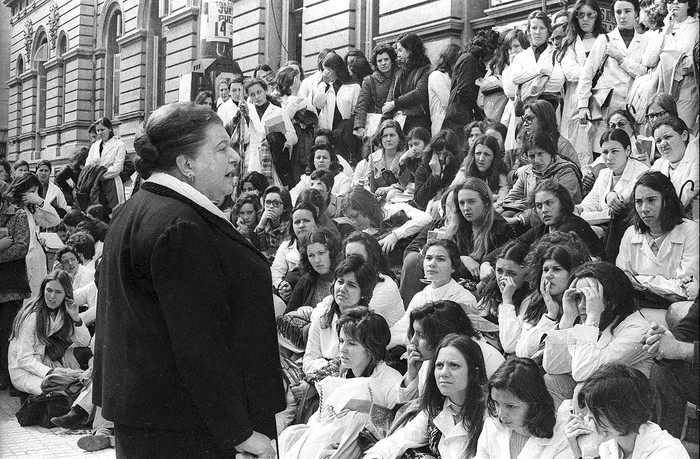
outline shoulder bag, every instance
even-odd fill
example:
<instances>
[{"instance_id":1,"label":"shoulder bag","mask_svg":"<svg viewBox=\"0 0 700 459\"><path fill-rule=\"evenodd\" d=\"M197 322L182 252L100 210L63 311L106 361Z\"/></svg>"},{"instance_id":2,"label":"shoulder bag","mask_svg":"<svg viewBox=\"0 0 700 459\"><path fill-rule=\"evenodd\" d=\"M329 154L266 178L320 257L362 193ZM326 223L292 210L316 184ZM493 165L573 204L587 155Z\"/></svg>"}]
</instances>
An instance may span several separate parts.
<instances>
[{"instance_id":1,"label":"shoulder bag","mask_svg":"<svg viewBox=\"0 0 700 459\"><path fill-rule=\"evenodd\" d=\"M600 65L593 77L591 87L591 95L588 104L590 115L589 121L593 122L602 121L606 119L609 106L613 94L614 88L596 88L598 82L604 71L604 67L609 57L610 56L606 55ZM608 34L604 34L607 43L610 41Z\"/></svg>"}]
</instances>

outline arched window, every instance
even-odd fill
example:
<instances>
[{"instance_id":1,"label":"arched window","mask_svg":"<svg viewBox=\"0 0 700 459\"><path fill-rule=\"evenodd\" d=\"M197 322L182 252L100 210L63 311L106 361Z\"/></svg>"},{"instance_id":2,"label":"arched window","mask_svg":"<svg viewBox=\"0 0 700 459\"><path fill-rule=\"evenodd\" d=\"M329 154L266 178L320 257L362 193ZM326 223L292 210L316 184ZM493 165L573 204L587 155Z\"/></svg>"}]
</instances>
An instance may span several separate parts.
<instances>
[{"instance_id":1,"label":"arched window","mask_svg":"<svg viewBox=\"0 0 700 459\"><path fill-rule=\"evenodd\" d=\"M16 76L20 76L24 71L24 60L23 56L20 52L17 57L16 66Z\"/></svg>"},{"instance_id":2,"label":"arched window","mask_svg":"<svg viewBox=\"0 0 700 459\"><path fill-rule=\"evenodd\" d=\"M58 112L59 114L58 125L62 125L65 119L66 107L66 67L65 62L60 67L61 71L59 91L59 99L58 104L59 108ZM61 32L59 36L57 51L57 57L62 59L67 50L67 38L65 33Z\"/></svg>"},{"instance_id":3,"label":"arched window","mask_svg":"<svg viewBox=\"0 0 700 459\"><path fill-rule=\"evenodd\" d=\"M119 115L120 99L120 70L121 64L119 47L117 40L122 34L123 29L122 16L121 11L115 10L108 16L106 34L105 90L104 110L105 116L113 119Z\"/></svg>"},{"instance_id":4,"label":"arched window","mask_svg":"<svg viewBox=\"0 0 700 459\"><path fill-rule=\"evenodd\" d=\"M48 40L45 33L41 33L37 40L38 45L31 62L33 67L37 72L37 102L35 116L35 135L36 141L35 148L35 152L40 152L43 148L41 132L46 126L46 111L47 106L46 101L47 83L46 72L44 64L48 58Z\"/></svg>"}]
</instances>

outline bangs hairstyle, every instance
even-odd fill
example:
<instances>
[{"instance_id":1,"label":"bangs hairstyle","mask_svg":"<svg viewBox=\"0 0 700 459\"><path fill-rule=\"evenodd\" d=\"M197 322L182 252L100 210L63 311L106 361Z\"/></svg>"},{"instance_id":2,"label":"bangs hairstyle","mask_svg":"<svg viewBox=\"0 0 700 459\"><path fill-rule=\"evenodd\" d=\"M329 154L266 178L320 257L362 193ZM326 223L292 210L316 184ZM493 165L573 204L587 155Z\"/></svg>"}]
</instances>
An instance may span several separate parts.
<instances>
[{"instance_id":1,"label":"bangs hairstyle","mask_svg":"<svg viewBox=\"0 0 700 459\"><path fill-rule=\"evenodd\" d=\"M611 427L623 435L638 432L639 427L652 419L657 401L654 392L648 379L640 370L618 363L610 363L602 366L597 370L584 382L577 399L580 408L588 407L598 426L604 427L601 421L604 416Z\"/></svg>"},{"instance_id":2,"label":"bangs hairstyle","mask_svg":"<svg viewBox=\"0 0 700 459\"><path fill-rule=\"evenodd\" d=\"M538 192L550 192L559 200L562 212L564 212L565 216L569 216L574 213L575 205L566 187L554 179L552 178L540 181L535 188L530 199L530 205L532 209L536 208L535 203L535 198Z\"/></svg>"},{"instance_id":3,"label":"bangs hairstyle","mask_svg":"<svg viewBox=\"0 0 700 459\"><path fill-rule=\"evenodd\" d=\"M576 233L555 231L544 235L537 241L525 259L528 273L528 280L531 292L530 301L524 315L524 320L529 323L536 323L546 311L546 306L539 290L542 274L542 268L546 260L553 259L563 267L569 274L577 267L590 260L590 254L586 245Z\"/></svg>"},{"instance_id":4,"label":"bangs hairstyle","mask_svg":"<svg viewBox=\"0 0 700 459\"><path fill-rule=\"evenodd\" d=\"M406 136L407 142L414 139L420 140L425 144L426 148L430 142L431 138L430 132L424 127L419 126L411 129Z\"/></svg>"},{"instance_id":5,"label":"bangs hairstyle","mask_svg":"<svg viewBox=\"0 0 700 459\"><path fill-rule=\"evenodd\" d=\"M502 246L498 251L493 269L498 270L498 260L505 260L510 261L525 269L525 259L530 249L529 245L516 240L511 240ZM502 295L495 275L491 277L483 291L482 304L487 313L495 317L498 317L499 306L502 302ZM525 281L522 286L516 290L513 296L513 301L517 315L523 299L529 292L529 285Z\"/></svg>"},{"instance_id":6,"label":"bangs hairstyle","mask_svg":"<svg viewBox=\"0 0 700 459\"><path fill-rule=\"evenodd\" d=\"M468 379L464 402L457 416L468 436L464 457L473 457L476 453L478 439L483 428L485 409L485 389L487 381L483 355L480 347L475 341L466 336L455 334L449 334L443 338L436 348L435 355L431 361L429 369L429 373L421 400L420 409L429 413L429 417L435 417L443 410L445 397L441 393L437 385L435 374L435 365L441 349L448 347L453 347L462 355L466 362Z\"/></svg>"},{"instance_id":7,"label":"bangs hairstyle","mask_svg":"<svg viewBox=\"0 0 700 459\"><path fill-rule=\"evenodd\" d=\"M497 75L501 75L506 66L508 66L510 61L510 49L513 42L517 40L523 49L524 50L530 47L530 43L524 31L519 28L513 28L506 33L496 55L490 61L489 66L492 72Z\"/></svg>"},{"instance_id":8,"label":"bangs hairstyle","mask_svg":"<svg viewBox=\"0 0 700 459\"><path fill-rule=\"evenodd\" d=\"M292 202L291 196L289 192L286 188L277 186L275 185L271 185L266 188L262 196L263 204L267 195L273 193L278 194L283 204L283 211L280 217L280 221L291 220ZM264 203L263 206L264 209Z\"/></svg>"},{"instance_id":9,"label":"bangs hairstyle","mask_svg":"<svg viewBox=\"0 0 700 459\"><path fill-rule=\"evenodd\" d=\"M238 217L238 214L243 206L247 204L251 204L252 205L257 216L261 210L261 205L259 196L253 193L247 192L249 193L242 193L236 200L232 208L231 215L231 220L234 224ZM260 220L256 216L256 221Z\"/></svg>"},{"instance_id":10,"label":"bangs hairstyle","mask_svg":"<svg viewBox=\"0 0 700 459\"><path fill-rule=\"evenodd\" d=\"M358 377L367 377L371 376L378 364L385 360L388 354L386 349L391 339L391 334L390 329L384 317L366 307L356 307L349 310L339 318L336 326L336 330L339 338L342 331L350 338L358 342L365 350L371 360L362 375L352 375Z\"/></svg>"},{"instance_id":11,"label":"bangs hairstyle","mask_svg":"<svg viewBox=\"0 0 700 459\"><path fill-rule=\"evenodd\" d=\"M352 77L349 72L348 68L343 59L338 54L332 53L326 56L323 61L323 67L328 68L334 71L338 80L343 84L346 84L352 82Z\"/></svg>"},{"instance_id":12,"label":"bangs hairstyle","mask_svg":"<svg viewBox=\"0 0 700 459\"><path fill-rule=\"evenodd\" d=\"M599 144L601 148L605 142L615 141L621 144L625 150L629 148L631 149L631 141L627 132L621 129L606 130L601 136Z\"/></svg>"},{"instance_id":13,"label":"bangs hairstyle","mask_svg":"<svg viewBox=\"0 0 700 459\"><path fill-rule=\"evenodd\" d=\"M269 185L269 181L266 176L261 173L256 171L252 171L247 174L239 181L238 186L238 193L239 195L243 193L243 183L249 182L258 192L262 197L266 189Z\"/></svg>"},{"instance_id":14,"label":"bangs hairstyle","mask_svg":"<svg viewBox=\"0 0 700 459\"><path fill-rule=\"evenodd\" d=\"M353 186L346 196L343 206L343 214L346 215L347 208L351 208L356 211L361 215L369 219L373 228L380 228L384 219L383 209L373 193L361 186Z\"/></svg>"},{"instance_id":15,"label":"bangs hairstyle","mask_svg":"<svg viewBox=\"0 0 700 459\"><path fill-rule=\"evenodd\" d=\"M309 274L315 282L319 275L312 267L309 260L307 250L309 245L316 243L322 244L328 250L331 265L330 270L332 272L342 258L342 247L339 238L327 228L321 227L307 234L302 241L299 249L300 257L300 266L303 272Z\"/></svg>"},{"instance_id":16,"label":"bangs hairstyle","mask_svg":"<svg viewBox=\"0 0 700 459\"><path fill-rule=\"evenodd\" d=\"M649 170L642 174L637 181L633 189L632 198L635 205L635 211L630 213L630 222L640 234L645 234L650 232L650 228L643 221L636 209L636 191L639 186L644 186L653 190L661 194L662 202L662 206L659 217L662 231L665 233L669 232L682 223L684 212L682 202L678 196L671 180L661 172Z\"/></svg>"},{"instance_id":17,"label":"bangs hairstyle","mask_svg":"<svg viewBox=\"0 0 700 459\"><path fill-rule=\"evenodd\" d=\"M453 226L453 236L457 236L458 245L460 253L469 253L469 256L476 260L480 260L495 247L495 238L491 231L495 218L495 211L493 206L492 193L488 185L482 179L474 177L467 177L466 181L462 184L456 187L453 192L453 200L456 226ZM480 198L484 206L483 214L481 217L482 223L477 227L466 220L460 209L459 202L459 193L464 190L468 190L476 192ZM467 240L460 235L468 234L472 233L471 241ZM465 247L470 242L472 247Z\"/></svg>"},{"instance_id":18,"label":"bangs hairstyle","mask_svg":"<svg viewBox=\"0 0 700 459\"><path fill-rule=\"evenodd\" d=\"M441 340L447 335L453 333L466 336L475 339L480 337L462 306L453 301L447 300L431 302L411 310L409 314L410 319L408 333L407 335L409 340L413 337L415 331L414 326L414 322L420 322L427 345L430 350L435 350Z\"/></svg>"},{"instance_id":19,"label":"bangs hairstyle","mask_svg":"<svg viewBox=\"0 0 700 459\"><path fill-rule=\"evenodd\" d=\"M606 33L603 23L603 14L597 0L577 0L572 9L566 25L566 34L563 40L560 48L555 54L557 62L561 62L567 50L570 46L574 46L578 38L583 38L584 33L580 26L577 14L583 6L587 6L594 10L597 14L593 28L592 33L594 37Z\"/></svg>"},{"instance_id":20,"label":"bangs hairstyle","mask_svg":"<svg viewBox=\"0 0 700 459\"><path fill-rule=\"evenodd\" d=\"M516 357L505 361L493 374L488 381L487 392L487 407L489 415L496 420L498 416L492 394L492 389L505 390L510 392L517 398L528 406L527 415L525 421L525 426L531 435L538 438L553 438L554 428L556 424L556 412L553 399L547 388L539 366L532 359Z\"/></svg>"},{"instance_id":21,"label":"bangs hairstyle","mask_svg":"<svg viewBox=\"0 0 700 459\"><path fill-rule=\"evenodd\" d=\"M445 73L452 77L452 73L455 64L461 52L461 48L457 44L451 43L444 47L439 56L437 62L435 66L435 70Z\"/></svg>"},{"instance_id":22,"label":"bangs hairstyle","mask_svg":"<svg viewBox=\"0 0 700 459\"><path fill-rule=\"evenodd\" d=\"M361 293L361 297L357 306L367 306L371 300L375 287L378 281L378 276L375 268L358 255L354 254L340 261L334 272L333 299L330 307L326 313L322 316L320 323L321 328L329 328L332 323L333 317L337 315L340 316L340 308L335 299L335 282L339 277L347 275L351 273L355 275Z\"/></svg>"},{"instance_id":23,"label":"bangs hairstyle","mask_svg":"<svg viewBox=\"0 0 700 459\"><path fill-rule=\"evenodd\" d=\"M433 136L423 153L423 162L429 164L433 154L438 152L445 151L454 157L452 169L455 169L454 172L459 168L459 140L456 134L450 129L443 129ZM446 170L445 172L449 174Z\"/></svg>"},{"instance_id":24,"label":"bangs hairstyle","mask_svg":"<svg viewBox=\"0 0 700 459\"><path fill-rule=\"evenodd\" d=\"M624 272L612 263L600 261L590 261L574 269L569 280L569 286L575 280L589 278L597 280L603 286L604 302L604 310L600 318L600 329L603 330L612 325L611 332L626 318L637 310L634 298L635 291L630 280Z\"/></svg>"},{"instance_id":25,"label":"bangs hairstyle","mask_svg":"<svg viewBox=\"0 0 700 459\"><path fill-rule=\"evenodd\" d=\"M377 65L377 59L380 54L387 54L391 60L392 66L392 70L394 70L396 66L397 59L397 55L395 50L391 44L385 43L376 46L372 51L371 55L370 60L372 64L376 69Z\"/></svg>"},{"instance_id":26,"label":"bangs hairstyle","mask_svg":"<svg viewBox=\"0 0 700 459\"><path fill-rule=\"evenodd\" d=\"M470 149L465 160L466 171L468 176L479 178L485 181L493 191L499 188L501 175L506 175L509 171L503 159L503 152L500 147L498 140L492 136L486 135L482 135L476 139L473 145ZM493 156L492 166L484 173L479 171L475 160L476 148L479 144L491 149Z\"/></svg>"},{"instance_id":27,"label":"bangs hairstyle","mask_svg":"<svg viewBox=\"0 0 700 459\"><path fill-rule=\"evenodd\" d=\"M451 239L436 239L425 244L421 252L421 254L425 257L429 249L436 246L444 248L447 252L453 269L452 278L458 281L461 261L459 248Z\"/></svg>"},{"instance_id":28,"label":"bangs hairstyle","mask_svg":"<svg viewBox=\"0 0 700 459\"><path fill-rule=\"evenodd\" d=\"M206 142L209 126L223 126L222 121L211 108L190 102L179 102L165 105L155 110L148 118L142 130L137 134L134 143L137 156L135 161L136 169L142 177L147 178L154 172L161 171L167 171L177 167L176 160L179 156L193 157L193 152L197 152L202 144Z\"/></svg>"},{"instance_id":29,"label":"bangs hairstyle","mask_svg":"<svg viewBox=\"0 0 700 459\"><path fill-rule=\"evenodd\" d=\"M386 256L383 252L376 238L362 231L355 231L348 236L343 243L342 255L346 253L346 248L349 243L359 243L363 245L367 254L367 261L370 265L374 266L378 273L394 278L394 276L391 270ZM380 277L379 282L384 281Z\"/></svg>"},{"instance_id":30,"label":"bangs hairstyle","mask_svg":"<svg viewBox=\"0 0 700 459\"><path fill-rule=\"evenodd\" d=\"M553 161L557 158L558 154L556 143L554 143L550 135L541 131L536 133L527 133L526 131L523 141L523 149L526 154L531 150L538 149L542 150L551 156Z\"/></svg>"}]
</instances>

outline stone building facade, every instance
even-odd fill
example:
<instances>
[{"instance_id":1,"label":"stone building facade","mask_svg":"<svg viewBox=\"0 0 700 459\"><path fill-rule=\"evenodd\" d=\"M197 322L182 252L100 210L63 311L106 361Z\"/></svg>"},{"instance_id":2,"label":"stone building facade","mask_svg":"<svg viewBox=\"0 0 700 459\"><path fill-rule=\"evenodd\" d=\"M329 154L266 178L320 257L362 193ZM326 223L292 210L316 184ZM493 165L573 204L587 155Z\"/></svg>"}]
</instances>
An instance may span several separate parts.
<instances>
[{"instance_id":1,"label":"stone building facade","mask_svg":"<svg viewBox=\"0 0 700 459\"><path fill-rule=\"evenodd\" d=\"M151 0L2 0L10 11L9 105L7 156L11 161L22 159L34 163L41 159L53 160L55 169L66 162L76 147L89 144L88 127L97 117L106 116L114 121L117 133L131 152L135 134L151 112L164 103L192 99L199 88L213 89L215 80L197 77L203 66L212 65L212 49L220 57L235 60L244 75L249 75L258 64L267 63L276 70L288 60L298 60L307 72L315 70L317 51L328 46L342 55L354 47L368 53L378 43L394 41L402 33L415 32L423 37L432 60L447 43L463 43L479 29L520 25L529 12L542 6L539 0ZM554 9L560 2L549 1Z\"/></svg>"}]
</instances>

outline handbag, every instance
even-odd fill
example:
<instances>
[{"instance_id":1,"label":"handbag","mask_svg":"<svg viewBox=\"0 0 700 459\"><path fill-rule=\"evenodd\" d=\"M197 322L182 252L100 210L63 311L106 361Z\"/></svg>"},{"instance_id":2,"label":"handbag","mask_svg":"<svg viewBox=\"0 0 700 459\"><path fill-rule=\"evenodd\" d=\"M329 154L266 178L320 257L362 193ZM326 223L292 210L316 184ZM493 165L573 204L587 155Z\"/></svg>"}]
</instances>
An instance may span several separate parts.
<instances>
[{"instance_id":1,"label":"handbag","mask_svg":"<svg viewBox=\"0 0 700 459\"><path fill-rule=\"evenodd\" d=\"M67 394L60 392L47 392L37 395L32 395L25 399L16 414L19 425L23 427L30 426L40 426L48 429L56 427L51 421L51 418L63 416L70 411L73 400Z\"/></svg>"},{"instance_id":2,"label":"handbag","mask_svg":"<svg viewBox=\"0 0 700 459\"><path fill-rule=\"evenodd\" d=\"M526 82L519 85L517 90L516 97L514 104L515 111L515 115L519 117L524 115L525 106L531 102L538 99L544 92L544 89L549 79L549 75L538 75L538 76Z\"/></svg>"},{"instance_id":3,"label":"handbag","mask_svg":"<svg viewBox=\"0 0 700 459\"><path fill-rule=\"evenodd\" d=\"M590 114L589 121L594 122L601 121L606 119L610 101L613 94L614 88L596 88L598 82L604 71L604 68L609 56L606 55L594 75L591 84L591 96L589 99L588 106ZM610 41L608 34L605 34L606 42Z\"/></svg>"}]
</instances>

